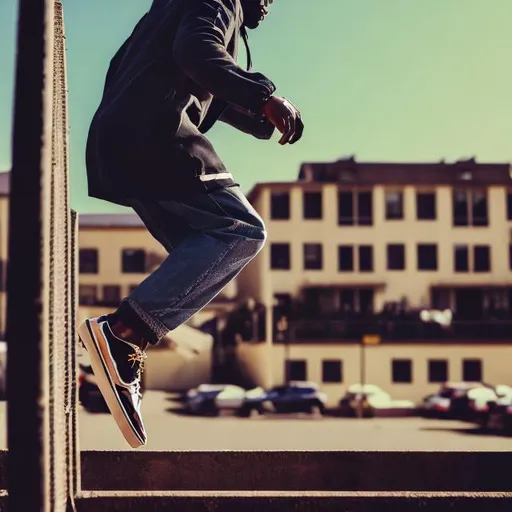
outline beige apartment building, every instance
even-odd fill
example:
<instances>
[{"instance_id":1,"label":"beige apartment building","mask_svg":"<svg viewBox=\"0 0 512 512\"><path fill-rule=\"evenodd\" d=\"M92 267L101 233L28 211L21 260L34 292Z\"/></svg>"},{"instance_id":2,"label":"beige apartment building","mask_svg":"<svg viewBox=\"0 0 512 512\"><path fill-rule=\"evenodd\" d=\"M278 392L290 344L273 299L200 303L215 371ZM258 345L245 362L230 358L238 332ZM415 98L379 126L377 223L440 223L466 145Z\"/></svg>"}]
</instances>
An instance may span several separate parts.
<instances>
[{"instance_id":1,"label":"beige apartment building","mask_svg":"<svg viewBox=\"0 0 512 512\"><path fill-rule=\"evenodd\" d=\"M450 163L365 163L351 158L334 162L302 164L297 182L257 183L248 196L267 224L268 243L256 260L241 274L238 284L241 295L254 297L275 314L267 317L268 333L274 329L284 310L288 331L274 335L268 367L259 375L263 381L282 382L285 377L285 359L289 360L290 378L318 381L336 401L348 385L361 381L362 366L360 342L365 333L365 322L370 333L375 332L374 318L389 310L394 328L386 330L379 344L366 347L364 381L380 385L396 397L417 400L436 389L443 380L480 380L511 384L512 323L512 263L511 240L512 216L512 185L510 164L481 164L472 159ZM422 310L452 310L453 326L433 335L418 319ZM400 322L391 312L403 309L419 313L406 326L411 337L399 332ZM293 322L288 317L289 303L300 303Z\"/></svg>"},{"instance_id":2,"label":"beige apartment building","mask_svg":"<svg viewBox=\"0 0 512 512\"><path fill-rule=\"evenodd\" d=\"M512 350L512 253L511 244L512 212L512 187L509 164L481 164L472 160L449 163L366 163L348 159L334 162L302 164L297 182L258 183L248 195L267 225L268 242L260 254L222 294L188 323L196 327L217 316L224 316L251 296L267 309L265 339L255 343L241 343L237 349L241 366L256 384L267 386L284 382L286 366L289 378L317 381L334 404L350 384L362 381L382 386L395 397L416 400L437 389L443 380L480 380L512 384L510 365ZM150 236L136 215L80 215L79 248L79 319L109 311L166 257L163 248ZM167 352L152 356L160 361L158 375L151 375L155 387L179 388L210 377L211 359L198 361L195 365ZM451 309L454 320L449 328L433 330L413 315L404 323L396 319L399 311L413 311ZM8 173L0 173L0 258L3 270L7 259ZM363 335L378 333L380 343L361 346ZM3 279L0 288L0 309L4 316L5 284Z\"/></svg>"}]
</instances>

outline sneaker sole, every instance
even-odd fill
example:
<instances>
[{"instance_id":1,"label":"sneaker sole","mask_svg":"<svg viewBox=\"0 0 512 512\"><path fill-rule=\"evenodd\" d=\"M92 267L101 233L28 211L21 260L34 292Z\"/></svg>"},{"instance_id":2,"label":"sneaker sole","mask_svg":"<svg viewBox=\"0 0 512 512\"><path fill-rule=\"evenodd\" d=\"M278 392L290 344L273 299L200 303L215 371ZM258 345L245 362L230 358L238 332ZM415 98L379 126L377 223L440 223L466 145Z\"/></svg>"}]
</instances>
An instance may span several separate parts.
<instances>
[{"instance_id":1,"label":"sneaker sole","mask_svg":"<svg viewBox=\"0 0 512 512\"><path fill-rule=\"evenodd\" d=\"M105 362L98 345L93 326L89 320L85 320L78 328L78 336L88 352L93 372L96 378L98 388L102 394L109 409L124 437L128 443L132 448L139 448L147 443L139 437L138 433L132 426L120 402L113 382Z\"/></svg>"}]
</instances>

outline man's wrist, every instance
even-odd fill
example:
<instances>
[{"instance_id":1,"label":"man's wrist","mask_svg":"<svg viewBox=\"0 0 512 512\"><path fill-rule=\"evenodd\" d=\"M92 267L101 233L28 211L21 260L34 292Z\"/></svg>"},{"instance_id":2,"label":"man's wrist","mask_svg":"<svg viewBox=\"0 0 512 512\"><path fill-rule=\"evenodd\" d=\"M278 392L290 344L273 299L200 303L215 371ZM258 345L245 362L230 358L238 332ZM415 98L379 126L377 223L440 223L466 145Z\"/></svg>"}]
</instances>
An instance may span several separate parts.
<instances>
[{"instance_id":1,"label":"man's wrist","mask_svg":"<svg viewBox=\"0 0 512 512\"><path fill-rule=\"evenodd\" d=\"M261 109L259 117L262 118L267 117L266 112L266 110L269 105L269 104L273 98L273 95L270 95L264 102Z\"/></svg>"}]
</instances>

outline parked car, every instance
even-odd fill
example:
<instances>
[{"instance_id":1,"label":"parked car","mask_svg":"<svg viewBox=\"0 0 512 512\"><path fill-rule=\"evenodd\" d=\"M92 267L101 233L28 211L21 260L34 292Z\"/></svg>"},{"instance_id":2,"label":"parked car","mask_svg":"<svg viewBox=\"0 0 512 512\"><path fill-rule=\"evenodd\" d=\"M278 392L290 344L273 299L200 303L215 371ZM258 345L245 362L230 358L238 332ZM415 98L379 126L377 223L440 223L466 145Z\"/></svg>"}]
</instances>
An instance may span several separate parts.
<instances>
[{"instance_id":1,"label":"parked car","mask_svg":"<svg viewBox=\"0 0 512 512\"><path fill-rule=\"evenodd\" d=\"M498 398L496 403L490 409L485 427L487 429L491 431L497 431L507 435L512 435L512 396L508 395Z\"/></svg>"},{"instance_id":2,"label":"parked car","mask_svg":"<svg viewBox=\"0 0 512 512\"><path fill-rule=\"evenodd\" d=\"M245 394L245 390L239 386L224 384L202 384L197 387L192 389L187 392L186 401L187 408L190 413L200 415L218 415L222 409L230 409L235 411L241 407L244 401Z\"/></svg>"},{"instance_id":3,"label":"parked car","mask_svg":"<svg viewBox=\"0 0 512 512\"><path fill-rule=\"evenodd\" d=\"M416 413L416 406L412 401L404 400L393 400L390 395L377 385L369 384L353 384L348 389L346 393L339 401L339 413L346 416L357 416L361 409L363 417L384 416L409 416Z\"/></svg>"},{"instance_id":4,"label":"parked car","mask_svg":"<svg viewBox=\"0 0 512 512\"><path fill-rule=\"evenodd\" d=\"M486 401L496 399L496 395L492 386L481 382L469 382L465 383L454 383L449 386L444 385L443 392L450 395L450 407L448 412L448 416L453 419L457 419L467 421L474 421L478 420L485 407Z\"/></svg>"},{"instance_id":5,"label":"parked car","mask_svg":"<svg viewBox=\"0 0 512 512\"><path fill-rule=\"evenodd\" d=\"M460 419L471 416L471 412L469 408L469 403L468 392L473 389L490 388L482 382L447 382L442 384L438 392L427 396L419 407L420 414L425 417L448 418L455 418Z\"/></svg>"},{"instance_id":6,"label":"parked car","mask_svg":"<svg viewBox=\"0 0 512 512\"><path fill-rule=\"evenodd\" d=\"M391 399L390 395L386 393L378 386L370 384L360 385L362 384L354 384L349 387L345 395L339 400L339 412L345 416L356 416L361 408L364 417L369 417L373 416L372 405L378 402L389 402Z\"/></svg>"},{"instance_id":7,"label":"parked car","mask_svg":"<svg viewBox=\"0 0 512 512\"><path fill-rule=\"evenodd\" d=\"M247 393L244 403L239 412L241 416L249 416L255 411L261 414L267 411L279 413L299 413L324 414L327 401L327 396L319 390L318 384L307 381L292 381L288 384L276 386L265 392L262 388L257 388Z\"/></svg>"},{"instance_id":8,"label":"parked car","mask_svg":"<svg viewBox=\"0 0 512 512\"><path fill-rule=\"evenodd\" d=\"M463 414L463 418L469 421L473 421L484 427L487 424L490 408L496 404L499 398L499 396L496 389L488 387L480 387L478 388L470 389L467 394L469 412Z\"/></svg>"},{"instance_id":9,"label":"parked car","mask_svg":"<svg viewBox=\"0 0 512 512\"><path fill-rule=\"evenodd\" d=\"M498 385L490 392L480 392L480 388L468 391L469 402L469 406L473 413L473 418L483 429L488 428L491 413L495 407L500 406L507 405L512 402L512 387L505 385Z\"/></svg>"},{"instance_id":10,"label":"parked car","mask_svg":"<svg viewBox=\"0 0 512 512\"><path fill-rule=\"evenodd\" d=\"M426 396L423 401L418 407L420 415L426 418L442 417L448 414L450 407L450 398L445 396L441 396L441 394L437 393Z\"/></svg>"}]
</instances>

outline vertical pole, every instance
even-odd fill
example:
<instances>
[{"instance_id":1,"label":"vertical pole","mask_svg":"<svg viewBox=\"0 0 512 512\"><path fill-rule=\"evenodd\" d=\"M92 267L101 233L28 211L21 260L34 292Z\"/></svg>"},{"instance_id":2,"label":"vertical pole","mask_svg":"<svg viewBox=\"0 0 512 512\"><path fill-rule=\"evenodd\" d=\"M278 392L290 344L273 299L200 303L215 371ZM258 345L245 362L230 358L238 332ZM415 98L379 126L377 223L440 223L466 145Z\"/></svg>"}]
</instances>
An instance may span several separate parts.
<instances>
[{"instance_id":1,"label":"vertical pole","mask_svg":"<svg viewBox=\"0 0 512 512\"><path fill-rule=\"evenodd\" d=\"M364 337L361 344L361 384L364 390L364 387L366 383L366 345L364 342Z\"/></svg>"},{"instance_id":2,"label":"vertical pole","mask_svg":"<svg viewBox=\"0 0 512 512\"><path fill-rule=\"evenodd\" d=\"M285 339L285 383L288 385L290 381L290 343L289 336L287 332L284 333Z\"/></svg>"},{"instance_id":3,"label":"vertical pole","mask_svg":"<svg viewBox=\"0 0 512 512\"><path fill-rule=\"evenodd\" d=\"M7 320L8 359L7 378L9 392L8 405L8 477L9 511L37 512L50 510L49 447L49 331L48 322L49 294L47 274L49 238L45 212L45 190L49 187L52 167L52 97L54 0L19 0L14 115L12 147L12 170L10 184L9 223L9 250Z\"/></svg>"},{"instance_id":4,"label":"vertical pole","mask_svg":"<svg viewBox=\"0 0 512 512\"><path fill-rule=\"evenodd\" d=\"M365 359L365 348L364 335L360 341L360 377L361 393L361 397L357 403L357 418L363 418L364 414L364 394L363 394L365 383L366 378L365 373L365 366L366 368Z\"/></svg>"},{"instance_id":5,"label":"vertical pole","mask_svg":"<svg viewBox=\"0 0 512 512\"><path fill-rule=\"evenodd\" d=\"M69 253L70 263L69 296L68 295L70 316L70 332L68 337L69 345L68 364L69 378L69 402L66 407L67 419L67 434L68 438L67 451L68 477L69 500L71 502L67 509L74 510L74 498L81 488L80 475L80 457L78 427L78 374L76 361L77 343L77 339L75 322L77 310L78 284L76 277L78 273L78 216L76 212L72 210L69 233L70 255Z\"/></svg>"}]
</instances>

